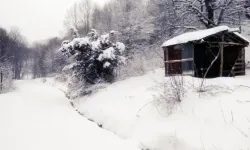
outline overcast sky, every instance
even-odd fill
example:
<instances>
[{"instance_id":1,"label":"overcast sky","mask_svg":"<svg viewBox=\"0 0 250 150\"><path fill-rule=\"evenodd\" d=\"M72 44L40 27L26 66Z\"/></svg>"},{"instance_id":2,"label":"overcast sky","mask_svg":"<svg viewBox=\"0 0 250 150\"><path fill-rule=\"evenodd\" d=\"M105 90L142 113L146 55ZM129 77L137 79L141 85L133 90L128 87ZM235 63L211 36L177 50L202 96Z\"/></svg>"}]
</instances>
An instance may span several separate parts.
<instances>
[{"instance_id":1,"label":"overcast sky","mask_svg":"<svg viewBox=\"0 0 250 150\"><path fill-rule=\"evenodd\" d=\"M0 9L0 26L9 29L12 27L18 27L23 35L27 38L29 42L35 42L33 41L43 40L52 36L60 35L64 28L63 26L63 22L66 12L75 2L81 0L1 0ZM105 0L92 0L98 3L103 4Z\"/></svg>"}]
</instances>

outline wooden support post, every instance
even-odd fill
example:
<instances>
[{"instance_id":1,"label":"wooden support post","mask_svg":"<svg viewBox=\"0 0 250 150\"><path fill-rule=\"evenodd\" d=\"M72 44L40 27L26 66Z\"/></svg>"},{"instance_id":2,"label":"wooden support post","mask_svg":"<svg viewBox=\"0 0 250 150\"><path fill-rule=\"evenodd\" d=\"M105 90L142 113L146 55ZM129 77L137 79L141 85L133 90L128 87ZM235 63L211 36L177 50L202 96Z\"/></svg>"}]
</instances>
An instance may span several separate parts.
<instances>
[{"instance_id":1,"label":"wooden support post","mask_svg":"<svg viewBox=\"0 0 250 150\"><path fill-rule=\"evenodd\" d=\"M243 69L244 73L243 75L246 75L246 63L245 59L246 61L245 55L246 57L245 52L245 48L243 48L241 49L243 62L243 67L244 71Z\"/></svg>"},{"instance_id":2,"label":"wooden support post","mask_svg":"<svg viewBox=\"0 0 250 150\"><path fill-rule=\"evenodd\" d=\"M3 74L1 70L0 75L0 91L4 90L3 89Z\"/></svg>"},{"instance_id":3,"label":"wooden support post","mask_svg":"<svg viewBox=\"0 0 250 150\"><path fill-rule=\"evenodd\" d=\"M165 71L165 76L168 76L169 75L168 71L169 73L169 64L165 62L169 60L168 57L168 48L164 48L164 57Z\"/></svg>"},{"instance_id":4,"label":"wooden support post","mask_svg":"<svg viewBox=\"0 0 250 150\"><path fill-rule=\"evenodd\" d=\"M224 43L223 45L224 39L224 33L222 33L222 37L221 40L222 40L219 46L220 54L220 77L224 76L223 75L223 71L224 57Z\"/></svg>"}]
</instances>

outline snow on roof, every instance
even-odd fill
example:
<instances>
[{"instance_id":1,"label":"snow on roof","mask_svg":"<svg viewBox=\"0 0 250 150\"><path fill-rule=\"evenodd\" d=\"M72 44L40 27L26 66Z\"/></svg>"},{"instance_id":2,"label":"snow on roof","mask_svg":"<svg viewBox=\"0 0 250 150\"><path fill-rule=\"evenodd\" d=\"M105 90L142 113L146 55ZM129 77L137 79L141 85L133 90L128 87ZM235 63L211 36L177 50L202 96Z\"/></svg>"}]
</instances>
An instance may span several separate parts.
<instances>
[{"instance_id":1,"label":"snow on roof","mask_svg":"<svg viewBox=\"0 0 250 150\"><path fill-rule=\"evenodd\" d=\"M250 43L250 40L241 34L237 32L233 32L233 33L242 39L249 43Z\"/></svg>"},{"instance_id":2,"label":"snow on roof","mask_svg":"<svg viewBox=\"0 0 250 150\"><path fill-rule=\"evenodd\" d=\"M191 32L185 33L175 37L165 42L162 46L163 47L165 47L173 45L181 44L186 43L193 41L201 40L202 39L209 36L225 31L228 31L233 33L237 36L249 43L250 43L250 41L246 38L240 34L235 32L230 28L227 26L218 26L213 28L202 30Z\"/></svg>"}]
</instances>

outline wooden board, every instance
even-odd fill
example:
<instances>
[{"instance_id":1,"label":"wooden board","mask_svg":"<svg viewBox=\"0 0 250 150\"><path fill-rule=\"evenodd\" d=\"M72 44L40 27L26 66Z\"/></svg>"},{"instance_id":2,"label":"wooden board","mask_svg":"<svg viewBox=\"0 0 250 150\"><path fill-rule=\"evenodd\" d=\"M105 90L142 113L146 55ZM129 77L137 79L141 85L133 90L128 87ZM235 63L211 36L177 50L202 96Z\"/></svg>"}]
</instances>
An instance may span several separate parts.
<instances>
[{"instance_id":1,"label":"wooden board","mask_svg":"<svg viewBox=\"0 0 250 150\"><path fill-rule=\"evenodd\" d=\"M177 62L173 63L169 63L168 66L168 74L171 75L178 74L182 74L182 62ZM168 59L169 61L174 60L181 60L182 58L182 51L178 49L174 49L173 47L169 47L168 50Z\"/></svg>"}]
</instances>

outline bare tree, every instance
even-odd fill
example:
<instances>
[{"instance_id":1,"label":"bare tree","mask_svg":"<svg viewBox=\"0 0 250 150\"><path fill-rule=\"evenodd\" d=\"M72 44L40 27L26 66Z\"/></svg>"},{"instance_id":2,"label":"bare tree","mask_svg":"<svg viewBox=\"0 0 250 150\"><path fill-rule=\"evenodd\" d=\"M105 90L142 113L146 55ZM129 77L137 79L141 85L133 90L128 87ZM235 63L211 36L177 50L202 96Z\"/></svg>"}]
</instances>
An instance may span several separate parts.
<instances>
[{"instance_id":1,"label":"bare tree","mask_svg":"<svg viewBox=\"0 0 250 150\"><path fill-rule=\"evenodd\" d=\"M83 30L82 33L83 34L87 34L89 31L91 27L91 20L93 8L93 5L91 1L89 0L82 0L80 3L79 7L79 11L81 15L80 16L80 20L83 28L81 29ZM81 34L81 31L80 32Z\"/></svg>"},{"instance_id":2,"label":"bare tree","mask_svg":"<svg viewBox=\"0 0 250 150\"><path fill-rule=\"evenodd\" d=\"M247 13L246 14L246 10L249 6L247 5L246 0L189 0L185 1L179 0L175 0L176 6L180 10L180 14L183 14L183 18L195 20L196 19L197 20L203 25L207 28L209 28L220 25L221 24L227 24L239 26L243 20L243 17L245 17ZM193 17L184 17L190 15L191 13Z\"/></svg>"},{"instance_id":3,"label":"bare tree","mask_svg":"<svg viewBox=\"0 0 250 150\"><path fill-rule=\"evenodd\" d=\"M0 27L0 71L2 84L1 82L1 89L7 89L10 87L12 79L21 79L21 76L24 62L25 62L28 55L29 50L27 47L26 41L24 37L22 36L17 28L12 28L10 32L8 32L4 29Z\"/></svg>"},{"instance_id":4,"label":"bare tree","mask_svg":"<svg viewBox=\"0 0 250 150\"><path fill-rule=\"evenodd\" d=\"M24 61L26 60L28 53L27 43L25 38L20 33L20 32L18 28L13 28L10 32L9 34L10 38L14 41L12 45L11 45L13 53L12 55L13 59L12 58L13 64L14 79L21 79L21 75L23 67Z\"/></svg>"},{"instance_id":5,"label":"bare tree","mask_svg":"<svg viewBox=\"0 0 250 150\"><path fill-rule=\"evenodd\" d=\"M83 35L87 34L91 27L91 20L93 8L93 4L92 4L91 0L82 0L81 2L77 2L68 10L64 23L65 27L69 30L73 28L78 30L81 35Z\"/></svg>"},{"instance_id":6,"label":"bare tree","mask_svg":"<svg viewBox=\"0 0 250 150\"><path fill-rule=\"evenodd\" d=\"M57 50L61 47L62 39L56 38L58 37L54 37L52 38L51 38L42 43L38 43L34 44L32 54L32 70L33 78L44 77L45 77L51 74L61 72L62 68L66 65L66 58L62 56L61 52L60 52Z\"/></svg>"}]
</instances>

